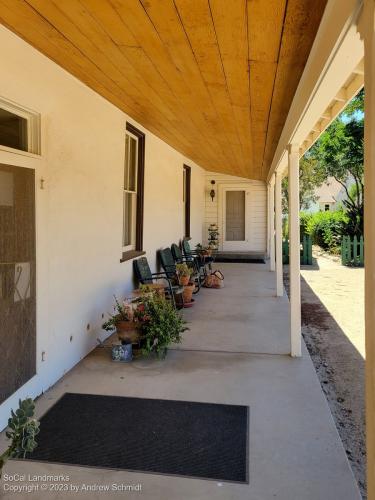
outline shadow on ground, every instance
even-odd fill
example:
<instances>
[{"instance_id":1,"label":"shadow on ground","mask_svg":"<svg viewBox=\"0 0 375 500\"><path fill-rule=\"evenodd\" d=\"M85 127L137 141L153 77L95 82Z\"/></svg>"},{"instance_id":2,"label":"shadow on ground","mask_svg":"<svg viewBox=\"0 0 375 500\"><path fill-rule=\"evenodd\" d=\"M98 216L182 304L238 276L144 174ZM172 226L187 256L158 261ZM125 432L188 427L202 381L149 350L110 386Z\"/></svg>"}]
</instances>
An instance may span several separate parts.
<instances>
[{"instance_id":1,"label":"shadow on ground","mask_svg":"<svg viewBox=\"0 0 375 500\"><path fill-rule=\"evenodd\" d=\"M366 464L365 431L365 362L362 356L318 297L301 275L302 317L302 331L305 342L313 362L323 390L325 394L350 463L363 497L366 498ZM284 281L287 292L289 295L289 279L288 272L284 272Z\"/></svg>"}]
</instances>

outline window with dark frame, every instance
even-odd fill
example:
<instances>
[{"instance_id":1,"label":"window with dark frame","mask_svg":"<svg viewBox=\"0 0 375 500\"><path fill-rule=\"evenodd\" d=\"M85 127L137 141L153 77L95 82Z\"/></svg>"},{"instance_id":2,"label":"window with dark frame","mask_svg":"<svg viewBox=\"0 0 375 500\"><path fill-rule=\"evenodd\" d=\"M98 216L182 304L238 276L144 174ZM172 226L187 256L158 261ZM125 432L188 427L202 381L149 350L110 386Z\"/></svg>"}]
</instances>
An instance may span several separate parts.
<instances>
[{"instance_id":1,"label":"window with dark frame","mask_svg":"<svg viewBox=\"0 0 375 500\"><path fill-rule=\"evenodd\" d=\"M190 225L191 203L191 167L184 165L183 168L183 195L184 217L184 238L190 238L191 234L190 233Z\"/></svg>"},{"instance_id":2,"label":"window with dark frame","mask_svg":"<svg viewBox=\"0 0 375 500\"><path fill-rule=\"evenodd\" d=\"M4 146L23 151L28 151L28 123L27 119L0 107L0 144Z\"/></svg>"},{"instance_id":3,"label":"window with dark frame","mask_svg":"<svg viewBox=\"0 0 375 500\"><path fill-rule=\"evenodd\" d=\"M123 229L122 244L123 252L121 262L131 259L143 254L143 216L144 194L144 169L145 147L145 134L129 123L126 124L125 147L124 176L123 185Z\"/></svg>"}]
</instances>

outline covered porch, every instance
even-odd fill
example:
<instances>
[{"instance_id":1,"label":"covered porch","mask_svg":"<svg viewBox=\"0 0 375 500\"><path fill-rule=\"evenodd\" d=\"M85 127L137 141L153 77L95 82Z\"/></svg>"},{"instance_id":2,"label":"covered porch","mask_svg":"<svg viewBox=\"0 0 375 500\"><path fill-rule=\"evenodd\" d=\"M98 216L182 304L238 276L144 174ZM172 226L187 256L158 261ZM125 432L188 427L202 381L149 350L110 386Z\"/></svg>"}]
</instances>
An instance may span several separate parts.
<instances>
[{"instance_id":1,"label":"covered porch","mask_svg":"<svg viewBox=\"0 0 375 500\"><path fill-rule=\"evenodd\" d=\"M365 182L366 186L366 321L368 490L370 500L375 499L375 444L374 411L375 383L374 300L375 126L375 0L240 0L228 9L228 2L89 0L54 2L39 0L0 0L0 40L3 47L0 117L6 124L0 131L7 140L0 143L2 229L11 243L0 245L2 272L8 288L0 298L8 323L2 323L4 389L0 393L0 429L19 398L38 397L37 412L40 416L66 391L248 405L250 409L250 484L244 485L157 475L11 461L7 466L11 472L67 471L74 483L142 482L144 498L301 499L359 498L359 494L337 432L301 335L299 200L299 159L366 82ZM112 306L113 294L123 297L134 288L133 259L146 255L153 271L159 270L158 251L189 237L192 245L206 241L210 224L219 225L219 250L233 251L257 252L270 258L267 264L220 264L226 277L224 290L202 290L192 310L184 313L191 325L181 344L172 347L165 362L141 360L125 366L112 364L105 349L96 348L98 338L104 342L103 319ZM281 182L284 175L289 175L290 302L285 294L282 276L282 213ZM17 272L26 274L26 289L16 295ZM232 197L230 232L225 203ZM27 496L40 500L40 491ZM23 337L22 324L31 328ZM242 204L236 213L235 198Z\"/></svg>"},{"instance_id":2,"label":"covered porch","mask_svg":"<svg viewBox=\"0 0 375 500\"><path fill-rule=\"evenodd\" d=\"M281 500L300 499L359 499L360 495L343 447L308 353L303 346L301 359L292 359L289 355L289 306L287 297L275 297L274 281L266 264L222 264L226 285L222 290L203 289L195 310L186 310L185 315L191 330L185 333L183 343L171 349L164 361L139 360L127 365L115 364L110 361L108 350L98 347L37 401L37 415L41 415L66 392L70 392L245 405L250 407L249 444L249 484L238 484L180 477L32 462L12 461L7 466L8 474L67 474L74 485L111 484L142 485L141 492L127 493L130 498L159 499L266 499L277 498ZM27 495L29 499L60 498L61 493L49 492L44 494L39 491ZM103 498L103 493L91 492L89 498ZM105 498L117 497L119 492L105 492ZM3 499L15 498L15 493L7 493ZM77 496L87 497L87 492L80 492Z\"/></svg>"}]
</instances>

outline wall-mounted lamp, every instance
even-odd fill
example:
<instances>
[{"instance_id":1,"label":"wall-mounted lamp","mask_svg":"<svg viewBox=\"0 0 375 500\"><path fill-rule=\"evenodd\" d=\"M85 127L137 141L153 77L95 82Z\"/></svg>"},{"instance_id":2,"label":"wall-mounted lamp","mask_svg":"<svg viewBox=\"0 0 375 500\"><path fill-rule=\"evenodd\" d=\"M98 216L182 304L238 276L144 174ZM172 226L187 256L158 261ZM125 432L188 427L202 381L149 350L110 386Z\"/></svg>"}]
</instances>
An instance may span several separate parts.
<instances>
[{"instance_id":1,"label":"wall-mounted lamp","mask_svg":"<svg viewBox=\"0 0 375 500\"><path fill-rule=\"evenodd\" d=\"M210 192L210 196L212 200L213 201L214 201L215 193L216 195L215 190L213 186ZM215 184L215 180L211 180L211 185L214 186Z\"/></svg>"}]
</instances>

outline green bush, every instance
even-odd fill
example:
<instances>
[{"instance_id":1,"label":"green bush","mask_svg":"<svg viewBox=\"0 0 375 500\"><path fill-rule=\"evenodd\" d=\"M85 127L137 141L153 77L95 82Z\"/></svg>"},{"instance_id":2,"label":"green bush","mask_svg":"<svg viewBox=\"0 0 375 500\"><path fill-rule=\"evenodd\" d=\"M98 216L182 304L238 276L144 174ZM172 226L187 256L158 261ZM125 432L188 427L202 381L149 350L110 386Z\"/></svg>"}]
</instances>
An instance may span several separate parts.
<instances>
[{"instance_id":1,"label":"green bush","mask_svg":"<svg viewBox=\"0 0 375 500\"><path fill-rule=\"evenodd\" d=\"M141 344L142 348L142 353L146 356L154 352L161 358L165 358L169 344L176 343L180 343L182 339L181 334L188 329L185 322L180 313L175 310L170 301L154 293L151 296L145 295L140 298L137 315L142 324L142 340Z\"/></svg>"},{"instance_id":2,"label":"green bush","mask_svg":"<svg viewBox=\"0 0 375 500\"><path fill-rule=\"evenodd\" d=\"M305 222L306 222L305 227L306 234L311 235L313 243L318 245L327 250L334 251L341 243L342 236L346 234L346 229L348 222L348 217L342 210L332 212L328 211L324 212L318 212L310 215Z\"/></svg>"},{"instance_id":3,"label":"green bush","mask_svg":"<svg viewBox=\"0 0 375 500\"><path fill-rule=\"evenodd\" d=\"M284 240L288 240L289 238L289 224L288 215L287 215L283 217L282 224L282 235Z\"/></svg>"},{"instance_id":4,"label":"green bush","mask_svg":"<svg viewBox=\"0 0 375 500\"><path fill-rule=\"evenodd\" d=\"M308 234L306 230L306 226L312 215L313 214L311 214L307 212L300 212L300 231L301 239L302 239L304 235ZM284 241L289 239L289 225L288 216L284 216L283 219L282 232Z\"/></svg>"},{"instance_id":5,"label":"green bush","mask_svg":"<svg viewBox=\"0 0 375 500\"><path fill-rule=\"evenodd\" d=\"M305 235L309 234L307 231L307 226L309 222L313 215L312 213L304 212L300 212L300 233L302 238Z\"/></svg>"}]
</instances>

